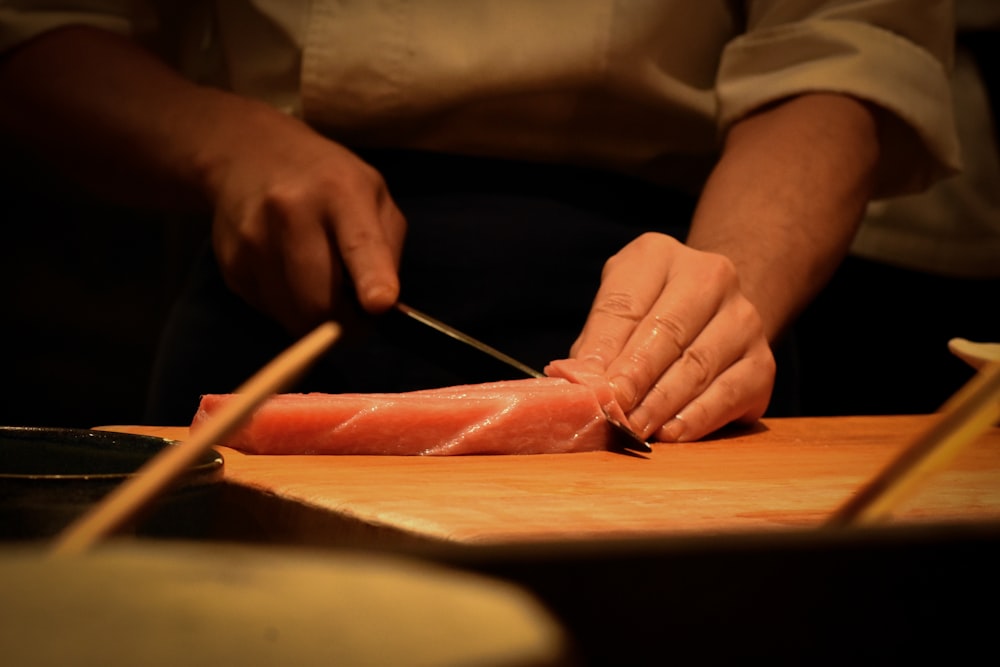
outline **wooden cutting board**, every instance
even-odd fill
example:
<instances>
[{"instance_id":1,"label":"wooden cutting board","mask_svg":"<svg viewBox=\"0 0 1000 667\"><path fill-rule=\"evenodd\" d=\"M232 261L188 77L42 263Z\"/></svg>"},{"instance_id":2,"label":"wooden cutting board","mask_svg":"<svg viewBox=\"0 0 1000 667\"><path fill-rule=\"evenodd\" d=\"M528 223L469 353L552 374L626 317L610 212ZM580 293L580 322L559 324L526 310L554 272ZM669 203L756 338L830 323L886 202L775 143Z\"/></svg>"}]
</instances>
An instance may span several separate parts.
<instances>
[{"instance_id":1,"label":"wooden cutting board","mask_svg":"<svg viewBox=\"0 0 1000 667\"><path fill-rule=\"evenodd\" d=\"M310 543L411 539L422 541L491 544L554 540L768 531L817 527L854 492L872 477L936 418L929 415L897 416L769 419L754 428L699 443L656 445L653 454L643 457L604 452L553 455L446 457L327 456L249 456L223 446L226 479L235 492L225 514L233 531L251 533L257 538ZM1000 520L1000 428L992 428L959 456L949 469L937 475L892 518L896 523ZM184 439L186 428L111 426L105 428Z\"/></svg>"}]
</instances>

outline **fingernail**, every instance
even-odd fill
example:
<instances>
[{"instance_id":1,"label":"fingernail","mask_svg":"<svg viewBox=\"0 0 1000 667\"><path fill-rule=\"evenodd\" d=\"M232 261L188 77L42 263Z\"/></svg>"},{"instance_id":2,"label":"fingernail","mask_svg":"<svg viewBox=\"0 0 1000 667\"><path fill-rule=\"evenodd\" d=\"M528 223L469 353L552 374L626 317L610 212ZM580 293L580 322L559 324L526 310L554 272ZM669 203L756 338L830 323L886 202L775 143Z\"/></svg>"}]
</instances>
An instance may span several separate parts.
<instances>
[{"instance_id":1,"label":"fingernail","mask_svg":"<svg viewBox=\"0 0 1000 667\"><path fill-rule=\"evenodd\" d=\"M683 438L686 428L686 424L680 415L677 415L660 429L659 435L664 441L671 442L681 442Z\"/></svg>"},{"instance_id":2,"label":"fingernail","mask_svg":"<svg viewBox=\"0 0 1000 667\"><path fill-rule=\"evenodd\" d=\"M367 309L372 310L381 311L390 307L395 300L396 296L396 291L389 286L381 284L377 284L367 288L364 293L362 300Z\"/></svg>"},{"instance_id":3,"label":"fingernail","mask_svg":"<svg viewBox=\"0 0 1000 667\"><path fill-rule=\"evenodd\" d=\"M645 408L640 406L635 410L627 415L629 424L634 432L641 436L645 436L650 422L649 411Z\"/></svg>"}]
</instances>

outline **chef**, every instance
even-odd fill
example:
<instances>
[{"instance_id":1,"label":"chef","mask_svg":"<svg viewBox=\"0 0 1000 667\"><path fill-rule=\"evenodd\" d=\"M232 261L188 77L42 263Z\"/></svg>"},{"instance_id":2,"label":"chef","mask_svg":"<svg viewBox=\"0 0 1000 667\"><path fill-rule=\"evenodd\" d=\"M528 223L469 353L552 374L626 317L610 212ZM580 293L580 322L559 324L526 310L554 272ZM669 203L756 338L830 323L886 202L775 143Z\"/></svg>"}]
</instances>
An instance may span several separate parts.
<instances>
[{"instance_id":1,"label":"chef","mask_svg":"<svg viewBox=\"0 0 1000 667\"><path fill-rule=\"evenodd\" d=\"M566 355L586 360L609 379L639 434L665 441L697 440L731 421L755 421L769 407L776 376L775 347L842 259L869 200L922 189L959 168L946 74L952 49L951 3L922 0L761 0L757 1L457 0L364 3L327 0L235 0L217 3L92 0L65 2L0 1L0 130L93 191L120 203L211 218L211 245L165 331L150 420L183 423L193 414L198 394L229 391L292 339L323 319L337 316L355 331L309 380L322 391L391 391L455 380L370 322L401 298L536 366Z\"/></svg>"}]
</instances>

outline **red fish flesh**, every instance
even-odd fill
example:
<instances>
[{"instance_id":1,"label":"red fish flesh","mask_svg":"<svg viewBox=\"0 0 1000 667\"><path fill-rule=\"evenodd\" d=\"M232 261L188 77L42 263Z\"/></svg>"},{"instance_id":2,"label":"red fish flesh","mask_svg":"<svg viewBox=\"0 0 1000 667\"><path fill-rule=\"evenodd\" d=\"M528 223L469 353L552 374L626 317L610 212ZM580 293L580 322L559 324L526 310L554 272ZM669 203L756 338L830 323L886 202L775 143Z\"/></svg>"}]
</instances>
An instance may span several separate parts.
<instances>
[{"instance_id":1,"label":"red fish flesh","mask_svg":"<svg viewBox=\"0 0 1000 667\"><path fill-rule=\"evenodd\" d=\"M566 453L608 449L613 435L602 411L602 404L612 399L607 391L595 392L595 379L587 375L585 383L550 377L458 386L392 394L278 394L261 405L246 425L225 444L241 451L260 454L453 455ZM191 427L195 430L219 408L230 395L204 395Z\"/></svg>"}]
</instances>

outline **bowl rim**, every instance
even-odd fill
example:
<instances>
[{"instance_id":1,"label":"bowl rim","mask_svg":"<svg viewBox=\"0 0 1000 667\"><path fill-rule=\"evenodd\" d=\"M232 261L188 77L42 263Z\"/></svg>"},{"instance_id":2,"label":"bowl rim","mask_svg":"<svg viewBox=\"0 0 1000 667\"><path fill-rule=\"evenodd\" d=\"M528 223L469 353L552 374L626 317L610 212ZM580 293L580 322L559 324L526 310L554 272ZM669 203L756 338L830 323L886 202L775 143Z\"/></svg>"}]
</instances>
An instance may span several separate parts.
<instances>
[{"instance_id":1,"label":"bowl rim","mask_svg":"<svg viewBox=\"0 0 1000 667\"><path fill-rule=\"evenodd\" d=\"M149 444L158 444L165 448L181 444L179 440L152 435L76 427L0 425L0 437L9 433L20 433L46 435L70 434L78 436L86 436L113 439L123 438L127 440ZM28 481L59 482L93 480L123 480L133 477L141 471L141 467L132 472L50 474L28 473L7 473L0 471L0 481ZM213 473L224 465L223 455L213 447L203 452L198 460L187 468L184 475L188 476ZM152 455L149 460L158 456L158 452Z\"/></svg>"}]
</instances>

